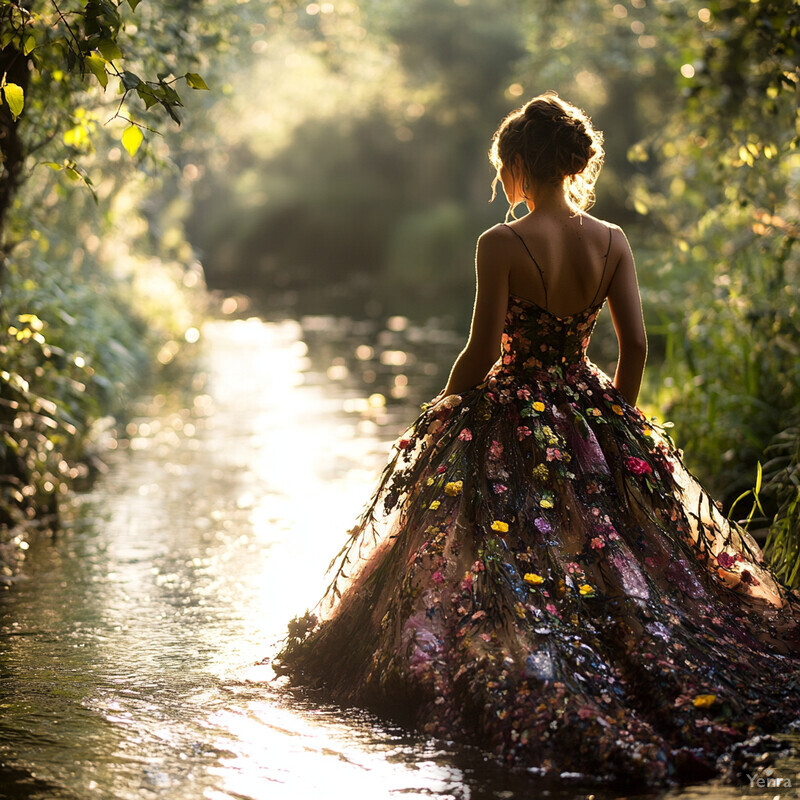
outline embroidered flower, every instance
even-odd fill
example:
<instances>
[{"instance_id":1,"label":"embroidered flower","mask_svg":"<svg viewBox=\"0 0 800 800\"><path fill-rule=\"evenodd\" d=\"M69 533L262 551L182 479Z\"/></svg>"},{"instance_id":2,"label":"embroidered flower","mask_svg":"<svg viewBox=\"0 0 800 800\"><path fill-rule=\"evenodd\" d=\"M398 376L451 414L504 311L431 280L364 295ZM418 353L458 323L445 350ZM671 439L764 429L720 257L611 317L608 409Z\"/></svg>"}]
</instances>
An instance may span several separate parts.
<instances>
[{"instance_id":1,"label":"embroidered flower","mask_svg":"<svg viewBox=\"0 0 800 800\"><path fill-rule=\"evenodd\" d=\"M612 404L611 408L614 413L618 415L623 415L624 413L622 407L617 404Z\"/></svg>"},{"instance_id":2,"label":"embroidered flower","mask_svg":"<svg viewBox=\"0 0 800 800\"><path fill-rule=\"evenodd\" d=\"M437 510L440 506L440 502L439 500L435 500L430 503L429 508L432 510Z\"/></svg>"},{"instance_id":3,"label":"embroidered flower","mask_svg":"<svg viewBox=\"0 0 800 800\"><path fill-rule=\"evenodd\" d=\"M505 493L509 489L506 485L498 483L494 483L492 486L494 493L499 494Z\"/></svg>"},{"instance_id":4,"label":"embroidered flower","mask_svg":"<svg viewBox=\"0 0 800 800\"><path fill-rule=\"evenodd\" d=\"M456 496L462 492L463 486L463 481L458 481L446 482L444 489L445 493L450 496Z\"/></svg>"},{"instance_id":5,"label":"embroidered flower","mask_svg":"<svg viewBox=\"0 0 800 800\"><path fill-rule=\"evenodd\" d=\"M482 560L476 560L472 567L472 572L480 572L485 571L485 566Z\"/></svg>"},{"instance_id":6,"label":"embroidered flower","mask_svg":"<svg viewBox=\"0 0 800 800\"><path fill-rule=\"evenodd\" d=\"M741 579L743 583L751 585L758 585L759 582L748 569L741 572Z\"/></svg>"},{"instance_id":7,"label":"embroidered flower","mask_svg":"<svg viewBox=\"0 0 800 800\"><path fill-rule=\"evenodd\" d=\"M547 465L543 463L539 463L533 470L532 473L533 477L537 478L538 480L545 481L549 478L549 471Z\"/></svg>"},{"instance_id":8,"label":"embroidered flower","mask_svg":"<svg viewBox=\"0 0 800 800\"><path fill-rule=\"evenodd\" d=\"M444 577L440 570L437 569L433 574L432 578L435 583L440 584L444 582Z\"/></svg>"},{"instance_id":9,"label":"embroidered flower","mask_svg":"<svg viewBox=\"0 0 800 800\"><path fill-rule=\"evenodd\" d=\"M503 451L503 445L497 441L493 440L490 446L489 451L489 457L494 460L498 460L501 458Z\"/></svg>"},{"instance_id":10,"label":"embroidered flower","mask_svg":"<svg viewBox=\"0 0 800 800\"><path fill-rule=\"evenodd\" d=\"M605 545L605 541L600 537L593 537L590 543L592 548L597 549L602 549Z\"/></svg>"},{"instance_id":11,"label":"embroidered flower","mask_svg":"<svg viewBox=\"0 0 800 800\"><path fill-rule=\"evenodd\" d=\"M533 409L538 412L542 412L544 411L546 407L544 403L540 401L535 401L532 405Z\"/></svg>"},{"instance_id":12,"label":"embroidered flower","mask_svg":"<svg viewBox=\"0 0 800 800\"><path fill-rule=\"evenodd\" d=\"M407 449L410 444L410 439L406 438L402 438L401 440L400 438L398 445L401 450L403 450Z\"/></svg>"},{"instance_id":13,"label":"embroidered flower","mask_svg":"<svg viewBox=\"0 0 800 800\"><path fill-rule=\"evenodd\" d=\"M712 694L699 694L694 697L693 701L693 705L698 708L708 708L714 703L716 699L716 695Z\"/></svg>"},{"instance_id":14,"label":"embroidered flower","mask_svg":"<svg viewBox=\"0 0 800 800\"><path fill-rule=\"evenodd\" d=\"M519 440L521 441L525 438L531 435L532 431L528 426L522 425L517 427L517 435Z\"/></svg>"},{"instance_id":15,"label":"embroidered flower","mask_svg":"<svg viewBox=\"0 0 800 800\"><path fill-rule=\"evenodd\" d=\"M499 520L494 520L491 525L491 529L497 532L504 533L509 530L509 526L506 522Z\"/></svg>"},{"instance_id":16,"label":"embroidered flower","mask_svg":"<svg viewBox=\"0 0 800 800\"><path fill-rule=\"evenodd\" d=\"M543 583L544 579L542 576L534 573L526 573L524 576L524 581L531 585L538 585Z\"/></svg>"},{"instance_id":17,"label":"embroidered flower","mask_svg":"<svg viewBox=\"0 0 800 800\"><path fill-rule=\"evenodd\" d=\"M729 569L733 567L735 563L734 559L728 552L722 552L717 555L717 562L719 566L725 569Z\"/></svg>"},{"instance_id":18,"label":"embroidered flower","mask_svg":"<svg viewBox=\"0 0 800 800\"><path fill-rule=\"evenodd\" d=\"M595 590L594 587L588 584L582 584L579 588L580 595L585 596L591 596L595 594Z\"/></svg>"},{"instance_id":19,"label":"embroidered flower","mask_svg":"<svg viewBox=\"0 0 800 800\"><path fill-rule=\"evenodd\" d=\"M548 447L546 451L546 455L547 461L552 461L556 460L560 461L563 460L563 455L562 451L557 448L552 447Z\"/></svg>"},{"instance_id":20,"label":"embroidered flower","mask_svg":"<svg viewBox=\"0 0 800 800\"><path fill-rule=\"evenodd\" d=\"M602 412L598 408L594 407L590 407L592 408L587 409L587 413L592 416L597 417L598 417L602 416Z\"/></svg>"},{"instance_id":21,"label":"embroidered flower","mask_svg":"<svg viewBox=\"0 0 800 800\"><path fill-rule=\"evenodd\" d=\"M462 441L471 441L473 437L470 428L465 428L459 433L458 439Z\"/></svg>"},{"instance_id":22,"label":"embroidered flower","mask_svg":"<svg viewBox=\"0 0 800 800\"><path fill-rule=\"evenodd\" d=\"M547 509L553 508L554 504L552 499L548 497L543 497L539 502L540 507Z\"/></svg>"},{"instance_id":23,"label":"embroidered flower","mask_svg":"<svg viewBox=\"0 0 800 800\"><path fill-rule=\"evenodd\" d=\"M522 387L518 389L516 394L518 399L524 400L528 400L531 395L530 389L526 387Z\"/></svg>"},{"instance_id":24,"label":"embroidered flower","mask_svg":"<svg viewBox=\"0 0 800 800\"><path fill-rule=\"evenodd\" d=\"M633 474L640 476L647 475L652 473L652 469L648 463L642 459L636 457L630 456L625 461L626 468Z\"/></svg>"},{"instance_id":25,"label":"embroidered flower","mask_svg":"<svg viewBox=\"0 0 800 800\"><path fill-rule=\"evenodd\" d=\"M546 609L549 613L554 614L558 611L556 607L553 603L549 603L546 605Z\"/></svg>"},{"instance_id":26,"label":"embroidered flower","mask_svg":"<svg viewBox=\"0 0 800 800\"><path fill-rule=\"evenodd\" d=\"M471 592L473 587L473 577L471 573L467 572L464 577L461 584L461 589L464 591Z\"/></svg>"}]
</instances>

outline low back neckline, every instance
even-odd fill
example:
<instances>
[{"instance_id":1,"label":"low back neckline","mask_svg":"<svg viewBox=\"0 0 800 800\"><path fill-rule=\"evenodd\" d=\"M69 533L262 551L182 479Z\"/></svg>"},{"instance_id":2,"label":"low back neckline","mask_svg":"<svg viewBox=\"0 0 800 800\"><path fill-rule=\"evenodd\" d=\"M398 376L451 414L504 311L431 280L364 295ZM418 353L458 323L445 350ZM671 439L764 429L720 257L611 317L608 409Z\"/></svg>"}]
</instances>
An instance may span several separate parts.
<instances>
[{"instance_id":1,"label":"low back neckline","mask_svg":"<svg viewBox=\"0 0 800 800\"><path fill-rule=\"evenodd\" d=\"M567 315L558 315L540 305L535 301L529 298L526 298L509 291L509 298L515 300L523 302L534 306L539 310L562 322L568 320L585 315L592 311L602 308L608 298L604 297L601 301L592 304L579 312Z\"/></svg>"},{"instance_id":2,"label":"low back neckline","mask_svg":"<svg viewBox=\"0 0 800 800\"><path fill-rule=\"evenodd\" d=\"M522 236L508 224L501 223L510 230L520 241L539 272L545 295L545 303L544 307L534 301L509 292L509 296L529 303L559 320L565 320L580 316L594 309L602 307L606 300L607 296L597 303L595 301L603 284L612 242L612 229L609 225L609 238L607 250L603 258L603 268L598 285L590 305L582 311L567 315L557 315L547 308L548 303L547 288L543 271L536 260Z\"/></svg>"}]
</instances>

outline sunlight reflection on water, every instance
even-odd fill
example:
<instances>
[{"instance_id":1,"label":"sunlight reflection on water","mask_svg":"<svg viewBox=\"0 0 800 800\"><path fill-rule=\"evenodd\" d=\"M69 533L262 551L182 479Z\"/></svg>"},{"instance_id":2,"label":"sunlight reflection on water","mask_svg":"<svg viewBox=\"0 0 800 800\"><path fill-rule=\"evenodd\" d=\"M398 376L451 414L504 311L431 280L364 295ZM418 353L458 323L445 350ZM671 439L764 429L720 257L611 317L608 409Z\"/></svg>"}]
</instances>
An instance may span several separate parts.
<instances>
[{"instance_id":1,"label":"sunlight reflection on water","mask_svg":"<svg viewBox=\"0 0 800 800\"><path fill-rule=\"evenodd\" d=\"M88 494L78 498L69 531L55 542L34 545L23 582L0 600L3 681L0 685L0 796L15 798L227 798L470 798L586 797L587 793L543 785L532 775L512 775L484 761L476 750L432 741L380 722L367 713L314 704L275 686L269 666L258 666L291 617L315 602L324 588L324 571L375 485L393 440L414 417L419 399L392 387L417 386L427 374L434 394L445 377L434 370L421 342L437 342L435 334L395 322L362 349L371 332L351 322L318 318L309 322L213 321L202 329L208 382L186 408L162 397L130 424L128 446L122 440L107 473ZM743 790L710 785L665 796L739 798ZM438 357L446 363L457 342L441 334Z\"/></svg>"}]
</instances>

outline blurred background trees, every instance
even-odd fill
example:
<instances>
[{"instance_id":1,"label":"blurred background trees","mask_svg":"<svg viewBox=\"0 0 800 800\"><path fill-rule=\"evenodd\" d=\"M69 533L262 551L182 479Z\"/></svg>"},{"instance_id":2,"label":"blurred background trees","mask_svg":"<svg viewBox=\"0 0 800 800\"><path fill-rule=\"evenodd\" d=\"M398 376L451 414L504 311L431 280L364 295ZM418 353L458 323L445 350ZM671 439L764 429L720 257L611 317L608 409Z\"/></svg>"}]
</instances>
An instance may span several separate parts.
<instances>
[{"instance_id":1,"label":"blurred background trees","mask_svg":"<svg viewBox=\"0 0 800 800\"><path fill-rule=\"evenodd\" d=\"M474 239L506 214L503 201L489 202L492 172L486 155L492 132L506 112L548 88L583 106L606 135L607 158L593 214L622 224L635 248L652 350L641 401L646 411L671 419L689 464L727 508L754 483L758 461L764 466L762 526L782 508L779 525L798 533L797 409L800 405L798 277L798 4L787 0L560 0L349 0L309 3L224 0L153 5L145 1L136 8L137 26L129 40L144 45L132 73L158 76L160 58L172 76L199 71L213 91L182 94L188 114L179 139L164 125L161 136L146 131L136 180L125 166L131 160L117 139L128 122L97 115L99 85L68 114L55 110L65 129L57 142L96 185L99 207L42 167L18 203L22 252L5 285L17 314L47 306L22 290L34 262L42 264L36 291L51 292L52 276L74 270L73 286L86 285L85 264L102 261L100 282L139 318L147 300L130 301L129 285L172 272L178 298L145 317L165 321L185 305L183 288L205 281L218 290L251 293L263 313L437 316L466 335L474 292ZM609 372L617 355L609 320L605 314L590 355ZM178 343L189 324L185 316L166 334L156 325L157 353L167 340ZM69 327L56 315L56 299L42 320L54 331ZM140 265L122 281L107 279L132 261ZM49 256L41 254L38 230L45 231ZM117 140L102 149L95 142L104 135Z\"/></svg>"}]
</instances>

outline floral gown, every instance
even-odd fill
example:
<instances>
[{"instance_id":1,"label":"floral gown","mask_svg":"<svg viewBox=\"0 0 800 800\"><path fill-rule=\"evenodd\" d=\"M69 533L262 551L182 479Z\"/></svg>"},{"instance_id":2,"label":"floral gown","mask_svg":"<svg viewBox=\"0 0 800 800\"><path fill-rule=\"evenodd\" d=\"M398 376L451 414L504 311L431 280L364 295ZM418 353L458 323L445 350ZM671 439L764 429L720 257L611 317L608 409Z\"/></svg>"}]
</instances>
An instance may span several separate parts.
<instances>
[{"instance_id":1,"label":"floral gown","mask_svg":"<svg viewBox=\"0 0 800 800\"><path fill-rule=\"evenodd\" d=\"M337 703L366 707L438 737L475 743L509 765L531 768L545 776L575 771L595 780L660 785L716 775L715 759L729 745L756 733L780 731L800 715L800 595L777 581L752 536L727 519L686 467L666 431L627 402L585 352L603 301L575 315L560 318L530 300L510 295L500 355L482 384L424 409L397 441L376 489L329 569L333 579L318 606L290 623L282 651L272 660L275 671Z\"/></svg>"}]
</instances>

